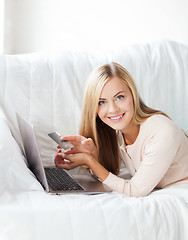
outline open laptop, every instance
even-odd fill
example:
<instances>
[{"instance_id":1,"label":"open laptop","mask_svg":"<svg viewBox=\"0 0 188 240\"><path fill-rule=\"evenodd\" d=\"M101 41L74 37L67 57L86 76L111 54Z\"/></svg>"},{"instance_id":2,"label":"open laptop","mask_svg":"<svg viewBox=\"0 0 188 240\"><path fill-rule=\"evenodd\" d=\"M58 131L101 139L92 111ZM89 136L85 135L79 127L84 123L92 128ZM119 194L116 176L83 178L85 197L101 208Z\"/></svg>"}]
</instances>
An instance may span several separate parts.
<instances>
[{"instance_id":1,"label":"open laptop","mask_svg":"<svg viewBox=\"0 0 188 240\"><path fill-rule=\"evenodd\" d=\"M95 194L107 192L111 192L111 190L97 179L93 174L76 174L71 176L67 171L54 167L43 167L42 161L40 155L39 149L37 143L35 133L32 124L25 120L20 115L16 113L17 120L21 135L26 157L28 164L28 166L32 172L33 172L37 179L41 184L43 186L44 190L51 194L65 194L69 193L84 194Z\"/></svg>"}]
</instances>

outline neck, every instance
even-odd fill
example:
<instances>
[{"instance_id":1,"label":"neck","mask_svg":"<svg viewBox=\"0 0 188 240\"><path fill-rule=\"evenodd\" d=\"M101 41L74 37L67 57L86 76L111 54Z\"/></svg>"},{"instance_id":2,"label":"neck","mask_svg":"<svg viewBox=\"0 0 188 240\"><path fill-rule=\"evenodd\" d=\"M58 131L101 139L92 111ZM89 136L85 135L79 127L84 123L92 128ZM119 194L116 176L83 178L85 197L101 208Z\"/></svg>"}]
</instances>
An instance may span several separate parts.
<instances>
[{"instance_id":1,"label":"neck","mask_svg":"<svg viewBox=\"0 0 188 240\"><path fill-rule=\"evenodd\" d=\"M124 140L126 145L132 145L136 140L138 136L140 128L140 125L136 125L136 123L133 127L132 125L130 129L125 132L121 132L123 133Z\"/></svg>"}]
</instances>

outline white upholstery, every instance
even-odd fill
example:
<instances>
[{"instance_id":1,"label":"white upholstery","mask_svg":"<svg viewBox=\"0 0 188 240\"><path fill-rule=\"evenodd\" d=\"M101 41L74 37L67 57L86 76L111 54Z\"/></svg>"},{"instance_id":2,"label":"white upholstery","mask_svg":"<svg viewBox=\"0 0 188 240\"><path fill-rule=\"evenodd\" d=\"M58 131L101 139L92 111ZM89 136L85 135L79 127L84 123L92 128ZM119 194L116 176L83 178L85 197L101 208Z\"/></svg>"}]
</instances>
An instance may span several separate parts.
<instances>
[{"instance_id":1,"label":"white upholstery","mask_svg":"<svg viewBox=\"0 0 188 240\"><path fill-rule=\"evenodd\" d=\"M93 196L81 195L52 196L44 192L41 186L27 167L25 160L22 153L20 134L18 130L15 113L16 111L34 125L41 155L44 165L52 165L56 150L56 144L47 136L48 132L56 130L64 135L74 134L78 133L82 100L86 79L93 68L108 62L115 61L123 65L133 76L136 82L141 96L148 105L165 111L181 128L188 132L188 46L165 40L141 45L128 46L124 48L115 49L110 52L97 53L64 51L53 53L37 53L21 55L0 55L0 239L39 240L57 240L61 239L72 240L106 240L122 239L133 240L144 239L176 240L183 240L188 239L188 184L176 184L168 188L152 192L149 196L142 198L131 198L115 192ZM124 171L121 176L125 176Z\"/></svg>"},{"instance_id":2,"label":"white upholstery","mask_svg":"<svg viewBox=\"0 0 188 240\"><path fill-rule=\"evenodd\" d=\"M88 76L92 69L99 65L108 62L115 61L121 64L131 73L135 80L141 96L148 105L158 109L164 110L181 128L188 132L188 51L188 47L178 43L165 40L141 45L135 45L114 50L110 52L99 53L79 52L64 51L53 53L38 53L23 55L0 55L0 103L6 114L15 137L19 142L19 136L15 116L15 111L34 124L43 161L45 165L51 164L56 150L56 146L47 136L47 132L56 130L64 135L77 134L79 128L80 114L85 83Z\"/></svg>"}]
</instances>

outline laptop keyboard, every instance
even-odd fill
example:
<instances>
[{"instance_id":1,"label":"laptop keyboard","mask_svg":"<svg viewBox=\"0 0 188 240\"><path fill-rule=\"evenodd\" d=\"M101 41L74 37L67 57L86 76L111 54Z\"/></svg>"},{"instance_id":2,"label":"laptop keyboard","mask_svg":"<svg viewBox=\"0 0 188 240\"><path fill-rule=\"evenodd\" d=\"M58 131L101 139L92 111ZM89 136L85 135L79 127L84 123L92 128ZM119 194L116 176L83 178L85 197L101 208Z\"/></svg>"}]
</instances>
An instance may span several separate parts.
<instances>
[{"instance_id":1,"label":"laptop keyboard","mask_svg":"<svg viewBox=\"0 0 188 240\"><path fill-rule=\"evenodd\" d=\"M61 190L68 191L75 190L73 191L80 190L84 190L79 184L66 173L63 169L57 168L45 168L46 177L48 182L48 185L55 191Z\"/></svg>"}]
</instances>

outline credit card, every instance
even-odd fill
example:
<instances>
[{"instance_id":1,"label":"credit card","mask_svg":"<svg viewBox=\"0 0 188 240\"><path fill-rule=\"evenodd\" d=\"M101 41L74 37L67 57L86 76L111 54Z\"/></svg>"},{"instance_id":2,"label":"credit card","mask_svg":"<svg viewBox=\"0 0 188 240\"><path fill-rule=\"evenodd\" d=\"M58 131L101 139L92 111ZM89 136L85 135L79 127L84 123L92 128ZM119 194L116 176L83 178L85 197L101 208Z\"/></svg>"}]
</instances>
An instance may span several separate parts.
<instances>
[{"instance_id":1,"label":"credit card","mask_svg":"<svg viewBox=\"0 0 188 240\"><path fill-rule=\"evenodd\" d=\"M67 140L63 140L61 139L62 137L59 133L55 132L51 132L53 133L49 133L48 136L52 138L64 151L67 151L74 147L74 145L73 145Z\"/></svg>"}]
</instances>

